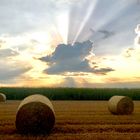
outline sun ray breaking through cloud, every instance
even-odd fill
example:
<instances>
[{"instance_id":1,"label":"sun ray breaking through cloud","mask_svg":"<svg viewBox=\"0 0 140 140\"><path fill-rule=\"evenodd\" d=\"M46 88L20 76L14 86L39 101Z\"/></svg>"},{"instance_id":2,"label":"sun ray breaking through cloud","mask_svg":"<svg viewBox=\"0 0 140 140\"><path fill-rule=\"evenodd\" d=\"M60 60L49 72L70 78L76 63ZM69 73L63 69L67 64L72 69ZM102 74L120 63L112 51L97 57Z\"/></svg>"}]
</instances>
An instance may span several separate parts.
<instances>
[{"instance_id":1,"label":"sun ray breaking through cloud","mask_svg":"<svg viewBox=\"0 0 140 140\"><path fill-rule=\"evenodd\" d=\"M68 40L68 35L69 21L69 10L66 11L62 13L59 13L58 17L57 15L57 25L58 31L62 38L64 44L67 44Z\"/></svg>"},{"instance_id":2,"label":"sun ray breaking through cloud","mask_svg":"<svg viewBox=\"0 0 140 140\"><path fill-rule=\"evenodd\" d=\"M85 26L87 22L91 16L96 6L97 2L97 0L94 1L93 3L93 1L89 3L89 7L87 7L87 13L82 22L80 25L80 26L76 35L75 36L74 41L73 39L72 45L74 45L74 44L77 40L80 34Z\"/></svg>"},{"instance_id":3,"label":"sun ray breaking through cloud","mask_svg":"<svg viewBox=\"0 0 140 140\"><path fill-rule=\"evenodd\" d=\"M132 5L133 1L130 1L126 2L126 0L122 0L120 1L114 1L113 4L111 2L111 7L109 7L107 13L101 18L100 23L99 21L97 25L96 23L95 29L98 30L107 25L112 21L118 17L122 12L123 14L123 10L124 12L128 7Z\"/></svg>"}]
</instances>

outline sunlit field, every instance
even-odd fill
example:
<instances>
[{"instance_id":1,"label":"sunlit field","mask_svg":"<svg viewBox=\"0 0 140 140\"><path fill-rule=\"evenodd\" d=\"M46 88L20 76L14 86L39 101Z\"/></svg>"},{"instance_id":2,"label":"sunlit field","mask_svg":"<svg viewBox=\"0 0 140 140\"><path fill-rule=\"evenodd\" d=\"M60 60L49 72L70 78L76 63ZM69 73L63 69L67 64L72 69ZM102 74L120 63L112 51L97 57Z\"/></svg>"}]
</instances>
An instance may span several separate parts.
<instances>
[{"instance_id":1,"label":"sunlit field","mask_svg":"<svg viewBox=\"0 0 140 140\"><path fill-rule=\"evenodd\" d=\"M20 101L7 101L4 103L0 103L0 140L53 140L57 139L62 140L66 139L69 140L90 140L92 139L97 140L101 139L102 140L132 140L139 140L140 138L140 104L139 100L134 102L135 106L135 109L132 115L121 115L123 116L112 115L108 110L107 105L107 101L52 101L56 114L56 123L54 128L49 136L45 135L34 136L28 135L19 135L15 127L15 121L16 111Z\"/></svg>"}]
</instances>

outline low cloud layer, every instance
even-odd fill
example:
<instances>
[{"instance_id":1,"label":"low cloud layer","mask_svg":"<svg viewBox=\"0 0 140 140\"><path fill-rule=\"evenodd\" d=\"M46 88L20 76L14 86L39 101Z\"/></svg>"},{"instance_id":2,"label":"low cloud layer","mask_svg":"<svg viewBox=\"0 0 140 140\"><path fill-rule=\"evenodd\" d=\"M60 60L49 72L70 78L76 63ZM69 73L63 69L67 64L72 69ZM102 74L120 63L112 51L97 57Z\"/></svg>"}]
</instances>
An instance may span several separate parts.
<instances>
[{"instance_id":1,"label":"low cloud layer","mask_svg":"<svg viewBox=\"0 0 140 140\"><path fill-rule=\"evenodd\" d=\"M19 54L16 50L8 49L0 49L0 58L10 57L15 56L17 56Z\"/></svg>"},{"instance_id":2,"label":"low cloud layer","mask_svg":"<svg viewBox=\"0 0 140 140\"><path fill-rule=\"evenodd\" d=\"M89 60L85 57L89 56L93 48L93 43L90 41L86 41L82 43L75 43L74 45L68 44L69 45L62 44L58 45L56 49L51 56L46 56L39 59L45 62L49 65L49 69L48 67L44 72L48 74L64 74L68 72L80 72L93 73L97 73L104 74L108 72L113 71L113 69L109 68L101 68L95 69L95 68L90 66L89 64L90 60Z\"/></svg>"},{"instance_id":3,"label":"low cloud layer","mask_svg":"<svg viewBox=\"0 0 140 140\"><path fill-rule=\"evenodd\" d=\"M0 67L0 82L2 83L6 83L4 82L9 83L11 83L12 80L14 83L15 78L19 77L20 76L31 69L31 67L29 66L20 66L22 65L19 66L16 64L15 63L11 64L5 63L2 61L0 61L0 65L3 67Z\"/></svg>"},{"instance_id":4,"label":"low cloud layer","mask_svg":"<svg viewBox=\"0 0 140 140\"><path fill-rule=\"evenodd\" d=\"M9 48L3 45L3 44L7 42L3 40L1 40L2 47L0 49L0 81L1 85L3 83L14 83L19 80L16 79L21 78L19 77L28 71L31 70L32 66L25 62L24 62L18 58L20 56L20 52L19 54L18 50L14 49L9 47Z\"/></svg>"}]
</instances>

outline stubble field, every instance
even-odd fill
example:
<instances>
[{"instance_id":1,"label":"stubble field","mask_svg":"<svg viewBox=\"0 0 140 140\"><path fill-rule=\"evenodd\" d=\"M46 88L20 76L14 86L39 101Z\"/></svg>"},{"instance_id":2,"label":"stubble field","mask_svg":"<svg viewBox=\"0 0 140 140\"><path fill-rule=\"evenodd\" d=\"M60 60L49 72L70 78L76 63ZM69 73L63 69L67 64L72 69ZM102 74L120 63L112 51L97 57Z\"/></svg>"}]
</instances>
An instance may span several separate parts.
<instances>
[{"instance_id":1,"label":"stubble field","mask_svg":"<svg viewBox=\"0 0 140 140\"><path fill-rule=\"evenodd\" d=\"M108 140L140 140L140 104L139 100L134 102L135 106L134 114L126 116L128 115L119 116L110 114L107 107L107 101L52 101L56 114L56 122L55 126L53 130L49 136L45 136L41 135L40 136L22 135L18 134L18 133L15 127L15 120L16 112L17 108L20 103L20 101L8 101L4 103L0 103L0 140L55 140Z\"/></svg>"}]
</instances>

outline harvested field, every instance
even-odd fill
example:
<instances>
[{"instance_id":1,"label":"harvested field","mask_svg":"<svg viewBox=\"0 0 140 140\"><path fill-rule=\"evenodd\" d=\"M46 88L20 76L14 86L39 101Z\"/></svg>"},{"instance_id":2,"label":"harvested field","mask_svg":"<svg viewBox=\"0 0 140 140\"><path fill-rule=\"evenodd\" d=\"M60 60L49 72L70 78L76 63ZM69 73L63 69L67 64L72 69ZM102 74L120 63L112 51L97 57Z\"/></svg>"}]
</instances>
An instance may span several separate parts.
<instances>
[{"instance_id":1,"label":"harvested field","mask_svg":"<svg viewBox=\"0 0 140 140\"><path fill-rule=\"evenodd\" d=\"M104 140L132 140L139 140L140 138L140 102L135 100L134 104L135 108L133 114L131 115L113 115L108 111L107 102L107 101L52 101L56 115L56 123L54 128L52 132L49 136L45 136L41 135L40 136L22 135L18 134L15 125L15 121L16 113L18 106L20 103L20 101L7 101L4 103L0 103L0 140L53 140L57 139L58 140Z\"/></svg>"}]
</instances>

